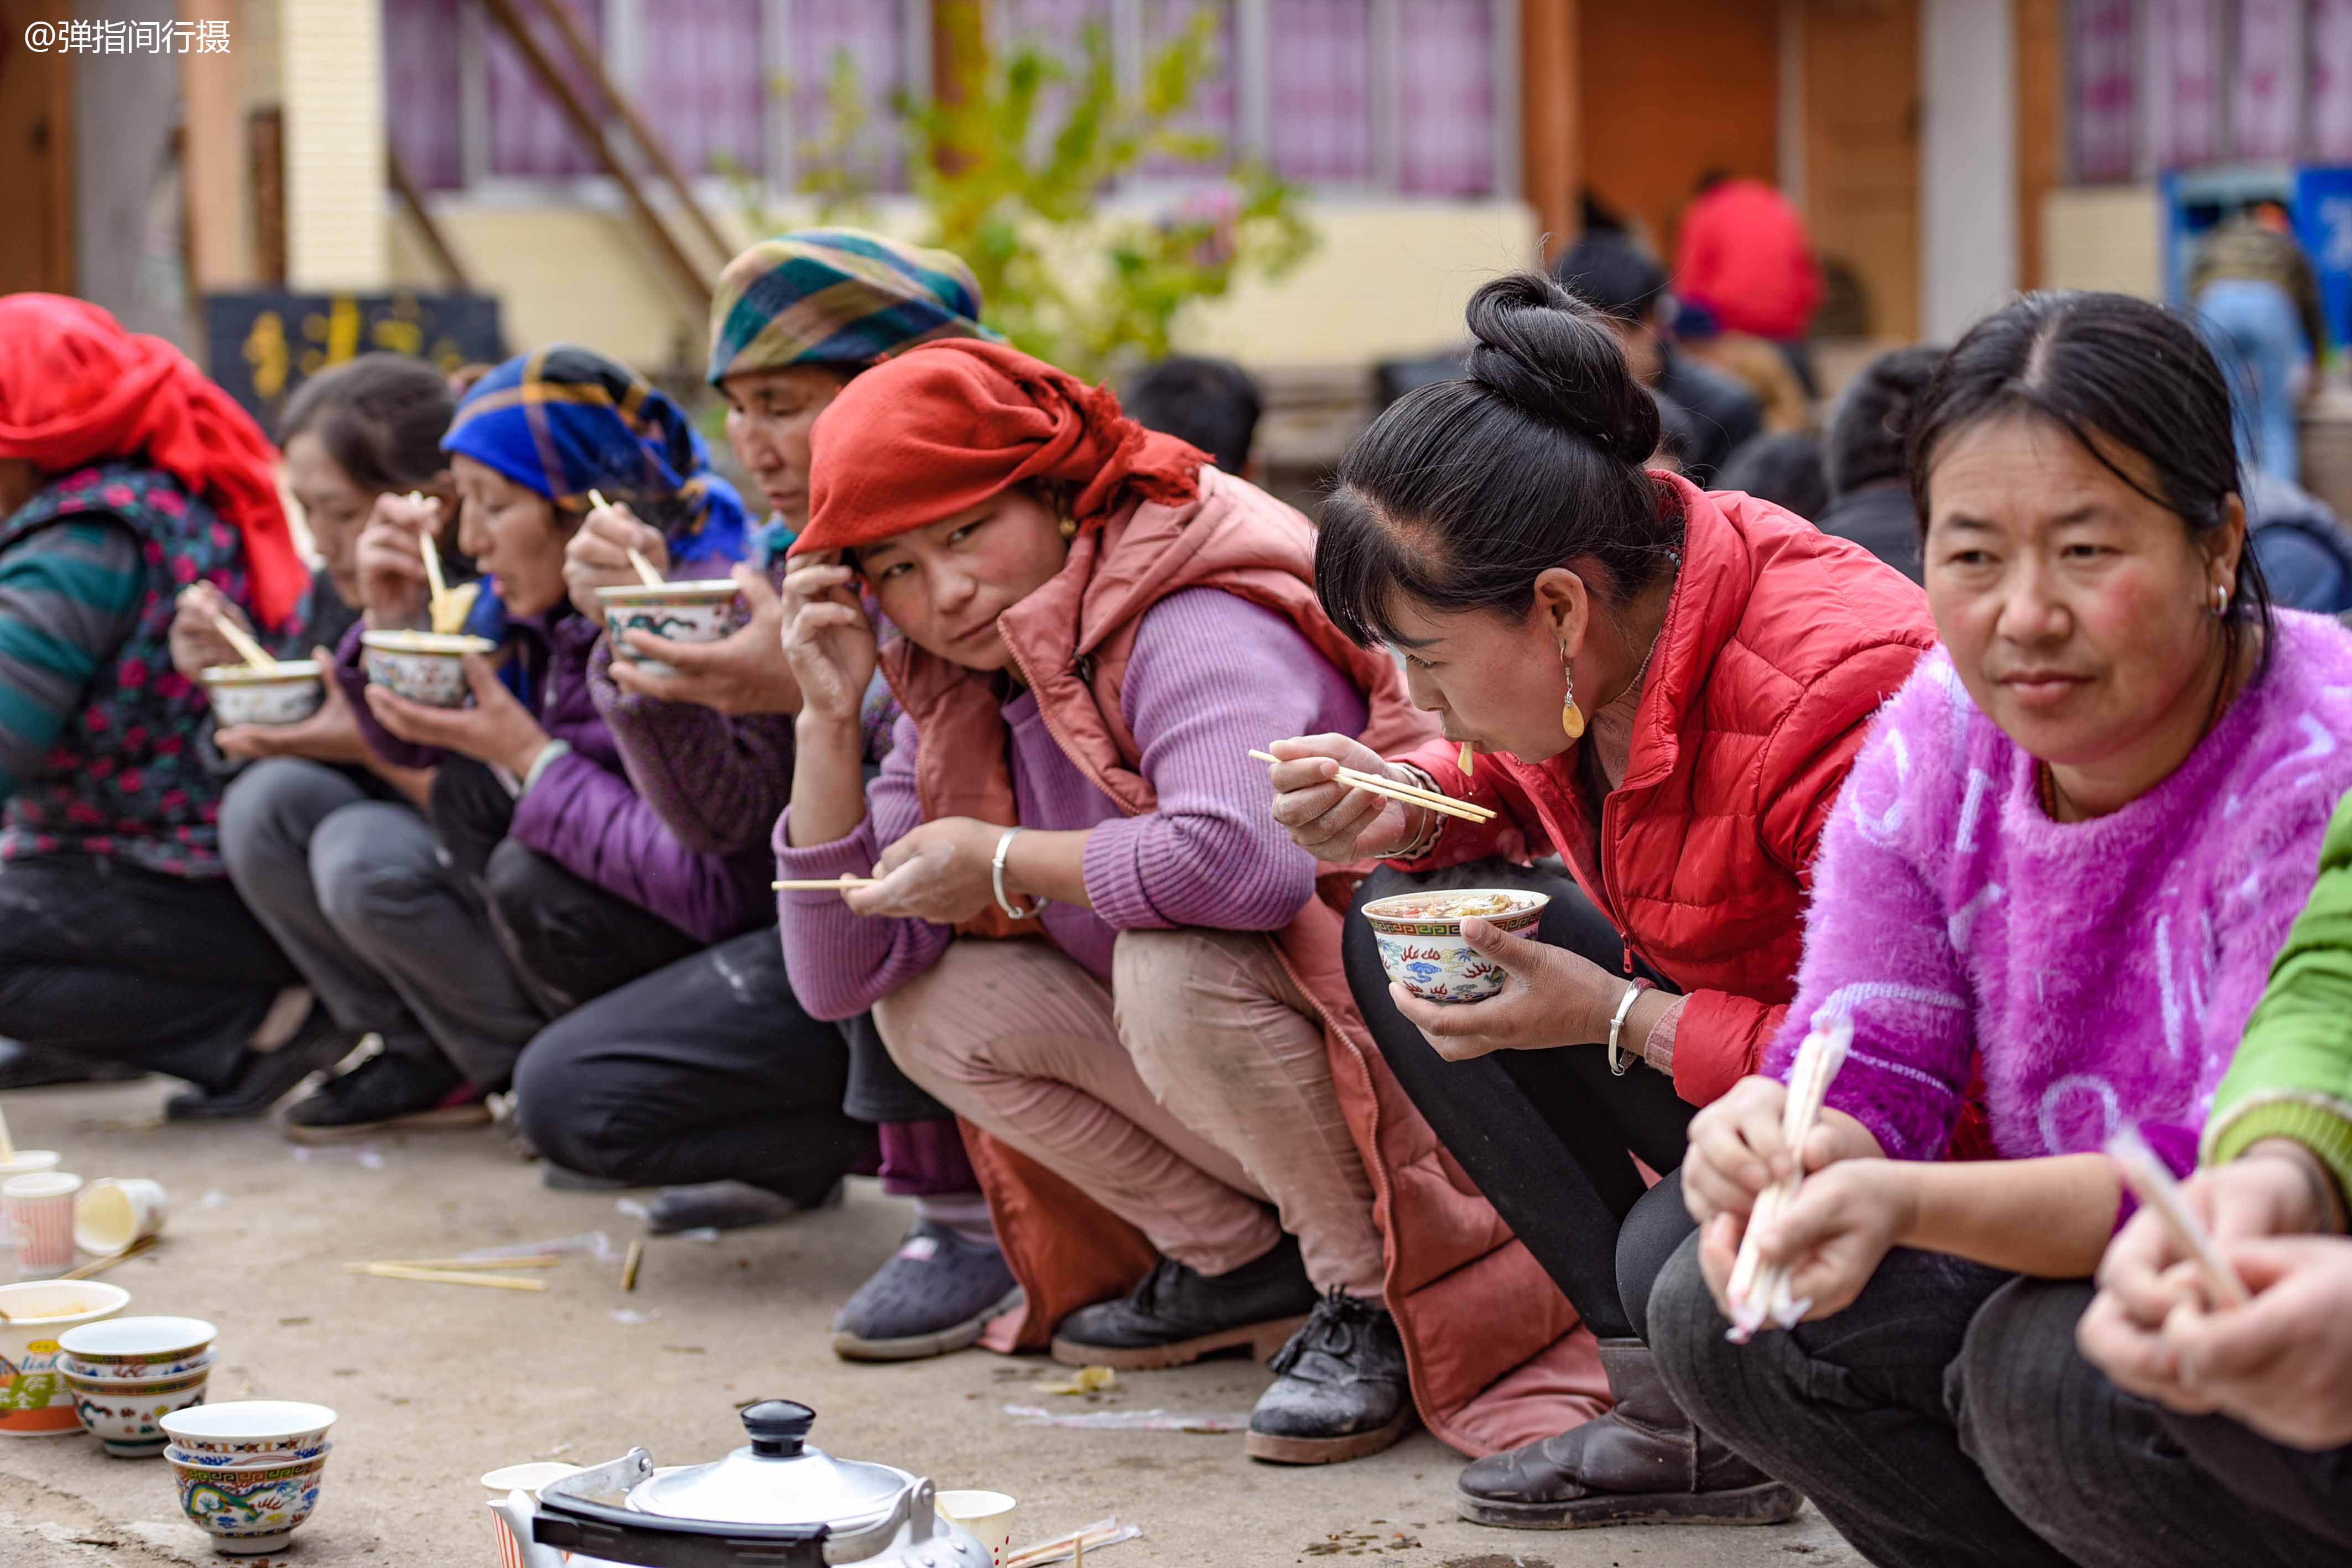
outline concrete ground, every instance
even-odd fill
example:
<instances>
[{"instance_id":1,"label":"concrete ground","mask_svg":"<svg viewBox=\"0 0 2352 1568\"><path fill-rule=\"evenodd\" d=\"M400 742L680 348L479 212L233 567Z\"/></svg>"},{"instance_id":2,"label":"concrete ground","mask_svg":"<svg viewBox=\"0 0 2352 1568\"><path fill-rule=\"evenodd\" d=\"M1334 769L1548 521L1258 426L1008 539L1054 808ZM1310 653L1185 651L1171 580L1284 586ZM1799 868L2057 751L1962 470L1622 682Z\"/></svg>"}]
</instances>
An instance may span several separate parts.
<instances>
[{"instance_id":1,"label":"concrete ground","mask_svg":"<svg viewBox=\"0 0 2352 1568\"><path fill-rule=\"evenodd\" d=\"M163 1247L108 1274L132 1292L130 1312L201 1315L221 1328L212 1398L278 1397L321 1401L341 1412L319 1511L278 1563L440 1565L496 1561L478 1474L534 1458L595 1463L643 1443L663 1465L716 1458L743 1440L733 1407L756 1397L786 1395L819 1411L816 1442L837 1455L893 1462L950 1487L990 1487L1019 1497L1018 1539L1037 1541L1112 1514L1142 1523L1146 1536L1102 1554L1107 1568L1167 1563L1298 1565L1318 1557L1380 1558L1403 1568L1644 1568L1670 1564L1847 1566L1861 1562L1812 1511L1790 1525L1754 1530L1650 1529L1549 1534L1483 1530L1453 1519L1454 1453L1423 1433L1378 1458L1301 1471L1253 1464L1236 1435L1087 1431L1017 1426L1003 1406L1246 1413L1267 1375L1240 1360L1124 1376L1108 1395L1060 1397L1034 1388L1059 1368L976 1353L892 1367L840 1363L825 1343L830 1312L898 1239L905 1208L856 1182L845 1207L712 1241L650 1241L636 1292L621 1294L617 1252L639 1228L609 1195L552 1192L491 1132L381 1141L356 1150L298 1153L266 1124L162 1128L155 1121L167 1084L146 1083L16 1094L6 1107L19 1145L58 1148L78 1175L154 1176L168 1186L173 1209ZM0 1568L125 1568L223 1562L178 1512L170 1474L159 1460L119 1461L79 1437L0 1441ZM541 1295L352 1277L346 1260L429 1258L603 1230L615 1260L567 1257Z\"/></svg>"}]
</instances>

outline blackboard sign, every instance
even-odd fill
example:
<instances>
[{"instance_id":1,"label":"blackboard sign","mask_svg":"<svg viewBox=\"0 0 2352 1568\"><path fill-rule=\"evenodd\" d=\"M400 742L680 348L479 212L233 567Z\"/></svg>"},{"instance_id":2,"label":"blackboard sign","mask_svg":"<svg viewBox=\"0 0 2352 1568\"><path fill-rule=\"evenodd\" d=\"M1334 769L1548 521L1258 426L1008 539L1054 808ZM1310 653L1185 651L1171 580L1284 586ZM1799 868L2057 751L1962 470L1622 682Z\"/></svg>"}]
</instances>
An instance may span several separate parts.
<instances>
[{"instance_id":1,"label":"blackboard sign","mask_svg":"<svg viewBox=\"0 0 2352 1568\"><path fill-rule=\"evenodd\" d=\"M471 361L497 361L506 357L497 298L478 295L233 293L206 295L205 313L209 373L270 432L286 401L305 380L367 352L387 350L423 356L449 371Z\"/></svg>"}]
</instances>

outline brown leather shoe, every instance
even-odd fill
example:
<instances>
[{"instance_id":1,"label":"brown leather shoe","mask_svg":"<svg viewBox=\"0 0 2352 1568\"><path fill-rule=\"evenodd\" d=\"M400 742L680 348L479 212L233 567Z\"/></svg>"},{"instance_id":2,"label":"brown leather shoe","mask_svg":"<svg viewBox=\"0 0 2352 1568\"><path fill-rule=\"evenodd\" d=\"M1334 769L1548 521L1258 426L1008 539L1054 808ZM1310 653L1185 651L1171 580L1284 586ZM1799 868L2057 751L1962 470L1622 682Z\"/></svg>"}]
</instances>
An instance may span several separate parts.
<instances>
[{"instance_id":1,"label":"brown leather shoe","mask_svg":"<svg viewBox=\"0 0 2352 1568\"><path fill-rule=\"evenodd\" d=\"M1803 1506L1801 1492L1774 1479L1694 1427L1675 1403L1656 1372L1649 1349L1638 1340L1600 1340L1601 1360L1617 1404L1610 1413L1562 1434L1477 1460L1462 1472L1457 1488L1457 1513L1470 1522L1516 1529L1569 1529L1638 1523L1761 1524L1787 1521Z\"/></svg>"}]
</instances>

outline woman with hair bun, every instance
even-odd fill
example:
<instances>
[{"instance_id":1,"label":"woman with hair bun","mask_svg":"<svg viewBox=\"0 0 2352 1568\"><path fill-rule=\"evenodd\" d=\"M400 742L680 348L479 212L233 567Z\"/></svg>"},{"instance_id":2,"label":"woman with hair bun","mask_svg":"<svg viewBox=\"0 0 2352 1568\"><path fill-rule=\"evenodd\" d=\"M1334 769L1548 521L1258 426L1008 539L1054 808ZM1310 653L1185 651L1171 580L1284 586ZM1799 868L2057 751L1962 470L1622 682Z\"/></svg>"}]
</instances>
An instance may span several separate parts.
<instances>
[{"instance_id":1,"label":"woman with hair bun","mask_svg":"<svg viewBox=\"0 0 2352 1568\"><path fill-rule=\"evenodd\" d=\"M1790 1000L1813 853L1871 717L1935 640L1920 591L1864 551L1774 506L1649 469L1659 419L1601 318L1540 276L1492 281L1471 300L1468 374L1414 392L1387 411L1349 452L1324 511L1315 571L1324 609L1352 639L1399 653L1415 704L1442 716L1444 740L1392 759L1334 734L1277 742L1276 817L1318 859L1391 861L1361 887L1358 904L1423 883L1536 886L1552 898L1532 942L1472 919L1464 935L1508 976L1500 993L1475 1005L1430 1005L1388 985L1366 923L1349 920L1346 957L1352 993L1397 1080L1475 1181L1598 1341L1615 1410L1572 1425L1573 1411L1469 1467L1456 1496L1464 1518L1522 1529L1656 1521L1767 1522L1793 1514L1799 1497L1692 1427L1664 1389L1640 1337L1643 1303L1621 1300L1618 1274L1688 1229L1671 1178L1644 1198L1644 1172L1675 1169L1692 1113L1753 1069ZM1445 819L1335 783L1339 766L1377 772L1492 808L1490 824ZM1527 868L1557 855L1570 875Z\"/></svg>"}]
</instances>

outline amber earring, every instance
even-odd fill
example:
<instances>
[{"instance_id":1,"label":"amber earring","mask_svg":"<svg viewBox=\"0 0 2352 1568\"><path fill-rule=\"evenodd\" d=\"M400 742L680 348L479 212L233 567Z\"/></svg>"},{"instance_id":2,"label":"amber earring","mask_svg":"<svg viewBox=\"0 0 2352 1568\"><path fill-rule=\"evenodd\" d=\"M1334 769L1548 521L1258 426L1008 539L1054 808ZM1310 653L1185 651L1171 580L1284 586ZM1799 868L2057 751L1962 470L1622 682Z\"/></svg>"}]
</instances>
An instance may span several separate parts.
<instances>
[{"instance_id":1,"label":"amber earring","mask_svg":"<svg viewBox=\"0 0 2352 1568\"><path fill-rule=\"evenodd\" d=\"M1064 517L1059 523L1059 533L1066 540L1074 538L1078 529L1078 525L1074 518Z\"/></svg>"},{"instance_id":2,"label":"amber earring","mask_svg":"<svg viewBox=\"0 0 2352 1568\"><path fill-rule=\"evenodd\" d=\"M1561 652L1564 681L1566 687L1561 716L1562 727L1570 741L1580 741L1586 729L1585 716L1574 699L1572 672L1563 645Z\"/></svg>"}]
</instances>

